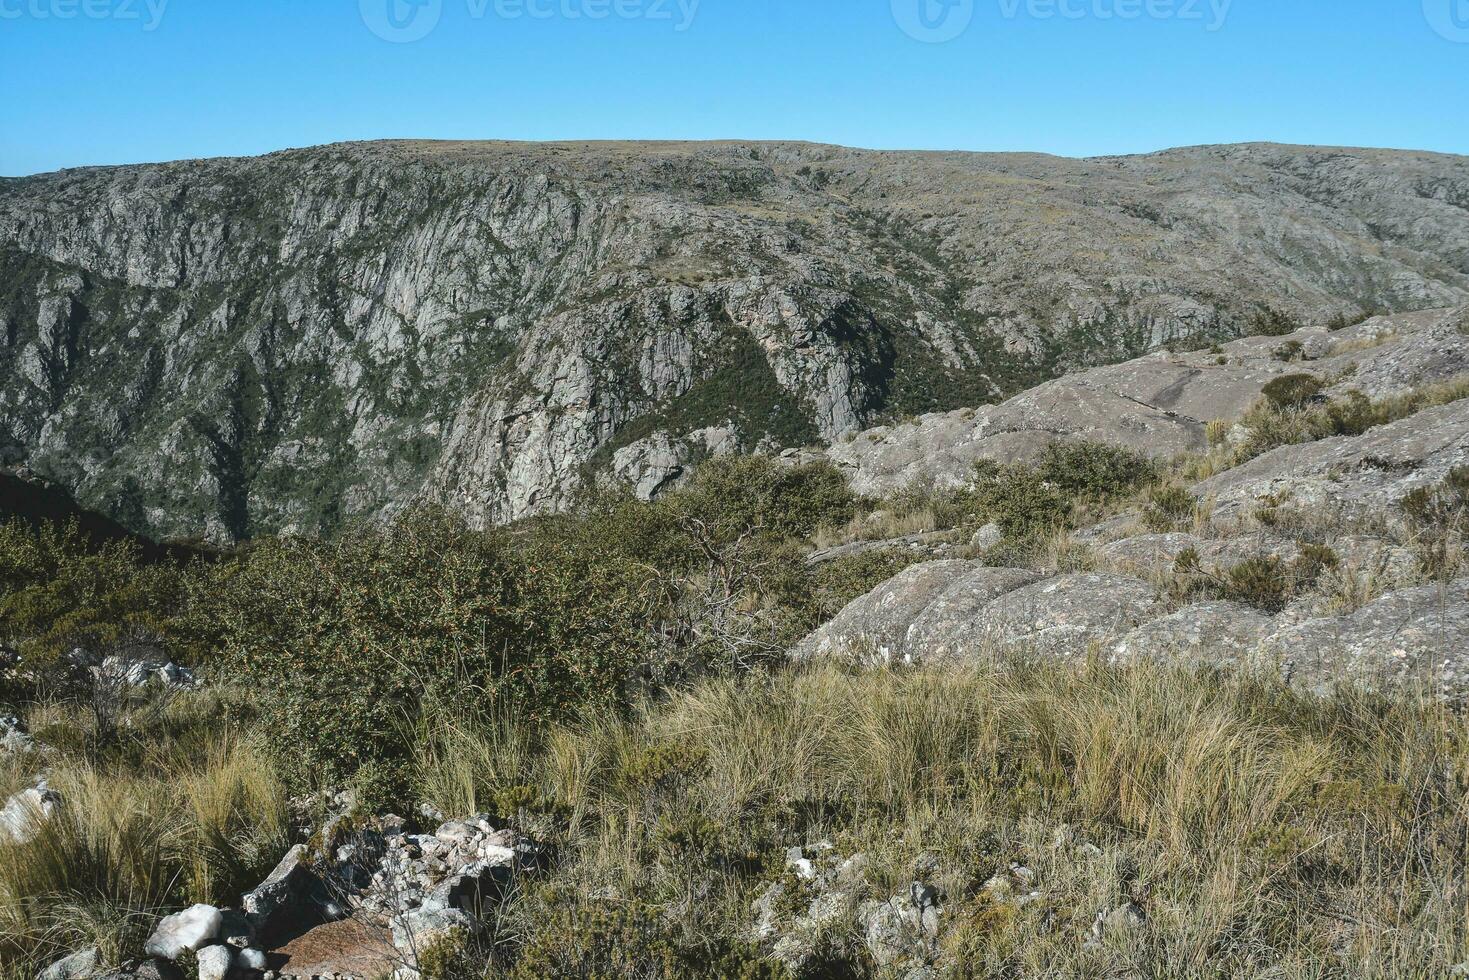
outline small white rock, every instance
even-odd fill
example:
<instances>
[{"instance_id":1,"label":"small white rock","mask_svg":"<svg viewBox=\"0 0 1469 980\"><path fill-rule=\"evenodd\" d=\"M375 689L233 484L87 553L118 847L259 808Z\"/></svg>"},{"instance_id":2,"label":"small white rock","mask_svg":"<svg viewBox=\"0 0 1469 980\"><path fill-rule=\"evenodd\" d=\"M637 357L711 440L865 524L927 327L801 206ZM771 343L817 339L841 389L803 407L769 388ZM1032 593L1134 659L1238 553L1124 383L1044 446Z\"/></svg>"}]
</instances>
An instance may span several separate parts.
<instances>
[{"instance_id":1,"label":"small white rock","mask_svg":"<svg viewBox=\"0 0 1469 980\"><path fill-rule=\"evenodd\" d=\"M224 980L231 967L233 959L233 953L230 947L222 945L207 946L197 952L198 980Z\"/></svg>"},{"instance_id":2,"label":"small white rock","mask_svg":"<svg viewBox=\"0 0 1469 980\"><path fill-rule=\"evenodd\" d=\"M164 918L145 945L147 955L176 961L185 951L197 951L216 938L223 924L223 916L219 909L212 906L200 904L181 912Z\"/></svg>"},{"instance_id":3,"label":"small white rock","mask_svg":"<svg viewBox=\"0 0 1469 980\"><path fill-rule=\"evenodd\" d=\"M237 965L240 969L259 972L266 971L268 964L266 953L256 949L243 949L237 957Z\"/></svg>"},{"instance_id":4,"label":"small white rock","mask_svg":"<svg viewBox=\"0 0 1469 980\"><path fill-rule=\"evenodd\" d=\"M35 786L18 792L11 796L0 810L0 842L19 844L29 843L36 835L42 826L51 816L60 799L59 795L49 789L44 780L39 780Z\"/></svg>"}]
</instances>

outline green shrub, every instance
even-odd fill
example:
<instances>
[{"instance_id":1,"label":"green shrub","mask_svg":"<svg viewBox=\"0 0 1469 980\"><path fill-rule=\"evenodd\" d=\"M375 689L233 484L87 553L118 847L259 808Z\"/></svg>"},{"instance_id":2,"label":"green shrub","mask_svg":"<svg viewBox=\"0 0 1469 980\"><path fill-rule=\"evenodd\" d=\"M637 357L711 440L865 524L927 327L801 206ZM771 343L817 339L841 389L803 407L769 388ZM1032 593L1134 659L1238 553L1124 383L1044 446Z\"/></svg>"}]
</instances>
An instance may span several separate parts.
<instances>
[{"instance_id":1,"label":"green shrub","mask_svg":"<svg viewBox=\"0 0 1469 980\"><path fill-rule=\"evenodd\" d=\"M1263 387L1262 394L1270 405L1278 409L1303 409L1327 387L1322 380L1311 374L1288 374L1275 378Z\"/></svg>"},{"instance_id":2,"label":"green shrub","mask_svg":"<svg viewBox=\"0 0 1469 980\"><path fill-rule=\"evenodd\" d=\"M997 464L984 460L977 466L974 495L984 518L995 521L1008 536L1020 538L1038 536L1071 524L1081 509L1113 500L1157 479L1157 467L1147 456L1125 449L1094 443L1057 443L1048 445L1034 464Z\"/></svg>"},{"instance_id":3,"label":"green shrub","mask_svg":"<svg viewBox=\"0 0 1469 980\"><path fill-rule=\"evenodd\" d=\"M1053 443L1047 446L1034 468L1036 477L1072 496L1095 501L1105 501L1129 493L1157 478L1156 465L1145 455L1128 449L1090 442L1074 443Z\"/></svg>"},{"instance_id":4,"label":"green shrub","mask_svg":"<svg viewBox=\"0 0 1469 980\"><path fill-rule=\"evenodd\" d=\"M826 463L790 467L765 456L741 456L710 461L698 469L686 489L667 497L667 505L676 515L724 529L727 536L756 531L778 538L805 538L821 527L846 525L857 513L858 499L839 470Z\"/></svg>"},{"instance_id":5,"label":"green shrub","mask_svg":"<svg viewBox=\"0 0 1469 980\"><path fill-rule=\"evenodd\" d=\"M406 784L394 770L408 757L407 730L424 704L461 705L468 711L485 702L520 703L531 720L564 717L589 704L619 705L631 673L649 651L648 616L656 594L648 570L564 539L475 532L444 512L408 515L390 527L353 532L336 542L281 540L261 543L212 578L207 617L223 651L258 689L266 723L283 749L281 763L295 786L349 781L358 775L379 796Z\"/></svg>"},{"instance_id":6,"label":"green shrub","mask_svg":"<svg viewBox=\"0 0 1469 980\"><path fill-rule=\"evenodd\" d=\"M465 930L456 928L437 938L417 953L417 971L422 980L478 980L481 974L472 961L472 947L471 938Z\"/></svg>"},{"instance_id":7,"label":"green shrub","mask_svg":"<svg viewBox=\"0 0 1469 980\"><path fill-rule=\"evenodd\" d=\"M1280 336L1296 332L1302 328L1302 324L1290 314L1273 307L1268 307L1256 314L1252 322L1253 334L1267 336Z\"/></svg>"},{"instance_id":8,"label":"green shrub","mask_svg":"<svg viewBox=\"0 0 1469 980\"><path fill-rule=\"evenodd\" d=\"M186 595L185 571L172 562L145 563L140 546L127 539L98 544L85 536L76 523L36 528L14 520L0 527L0 641L14 646L31 664L43 664L78 646L100 656L133 644L159 645L182 662L193 659L178 618Z\"/></svg>"},{"instance_id":9,"label":"green shrub","mask_svg":"<svg viewBox=\"0 0 1469 980\"><path fill-rule=\"evenodd\" d=\"M1195 498L1189 490L1176 484L1169 484L1152 489L1142 513L1142 522L1152 531L1163 532L1175 530L1179 525L1192 519L1197 506Z\"/></svg>"}]
</instances>

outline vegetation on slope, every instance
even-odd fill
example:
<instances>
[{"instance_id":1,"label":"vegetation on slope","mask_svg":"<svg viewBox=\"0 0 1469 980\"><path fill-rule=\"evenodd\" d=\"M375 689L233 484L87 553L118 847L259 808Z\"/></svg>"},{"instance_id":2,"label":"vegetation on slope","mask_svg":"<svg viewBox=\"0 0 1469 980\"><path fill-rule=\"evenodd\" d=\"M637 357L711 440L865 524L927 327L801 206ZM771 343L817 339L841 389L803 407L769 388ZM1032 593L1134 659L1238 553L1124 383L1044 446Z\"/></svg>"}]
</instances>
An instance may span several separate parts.
<instances>
[{"instance_id":1,"label":"vegetation on slope","mask_svg":"<svg viewBox=\"0 0 1469 980\"><path fill-rule=\"evenodd\" d=\"M127 540L99 546L74 530L0 527L0 639L19 653L19 668L0 671L0 708L18 714L46 751L0 757L0 792L9 795L44 769L63 800L32 843L0 848L0 976L21 978L73 948L96 943L113 962L133 956L159 914L195 901L227 899L254 882L283 853L303 815L290 800L323 788L353 787L365 810L484 812L554 846L553 868L516 891L493 935L438 962L439 977L885 977L851 925L808 931L799 922L816 893L785 866L788 847L822 845L866 863L848 899L882 901L920 878L942 890L945 920L934 956L954 976L1437 976L1464 959L1469 727L1454 709L1418 692L1302 694L1273 679L1161 667L1025 662L1003 650L963 671L846 673L833 667L786 668L779 655L806 632L914 558L883 550L808 565L810 548L914 507L963 530L993 521L1007 532L995 558L1057 569L1096 561L1066 530L1130 507L1161 528L1199 519L1166 468L1105 446L1053 446L1035 464L985 467L970 487L881 502L856 499L835 470L746 458L710 462L686 488L652 504L594 492L572 513L480 533L437 511L330 540L267 540L206 562L146 554ZM199 668L212 683L199 691L98 691L66 656L77 645L103 655L147 646ZM1459 472L1401 505L1428 576L1451 577L1462 567L1466 477ZM1216 582L1195 576L1187 585L1274 609L1300 592L1345 586L1325 553L1306 551L1285 595L1279 569L1238 569ZM1086 943L1096 913L1131 901L1148 911L1146 932ZM796 965L778 963L753 928L762 896L777 934L798 934L808 949ZM1028 869L1040 900L1015 905L987 886L1015 863ZM1322 407L1305 399L1258 411L1311 413Z\"/></svg>"}]
</instances>

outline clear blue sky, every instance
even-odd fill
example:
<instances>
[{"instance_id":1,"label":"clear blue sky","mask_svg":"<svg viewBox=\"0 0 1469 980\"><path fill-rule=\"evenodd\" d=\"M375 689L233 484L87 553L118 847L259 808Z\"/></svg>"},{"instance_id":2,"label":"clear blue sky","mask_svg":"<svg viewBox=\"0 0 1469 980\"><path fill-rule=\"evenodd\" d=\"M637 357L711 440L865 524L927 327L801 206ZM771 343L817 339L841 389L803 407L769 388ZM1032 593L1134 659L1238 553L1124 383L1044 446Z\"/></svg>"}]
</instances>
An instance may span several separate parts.
<instances>
[{"instance_id":1,"label":"clear blue sky","mask_svg":"<svg viewBox=\"0 0 1469 980\"><path fill-rule=\"evenodd\" d=\"M1075 155L1144 151L1175 145L1253 140L1404 147L1469 153L1469 0L0 0L0 174L15 175L80 165L255 153L340 140L398 137L548 139L607 138L791 138L883 148L1023 149ZM373 32L401 37L427 32L419 41L389 42Z\"/></svg>"}]
</instances>

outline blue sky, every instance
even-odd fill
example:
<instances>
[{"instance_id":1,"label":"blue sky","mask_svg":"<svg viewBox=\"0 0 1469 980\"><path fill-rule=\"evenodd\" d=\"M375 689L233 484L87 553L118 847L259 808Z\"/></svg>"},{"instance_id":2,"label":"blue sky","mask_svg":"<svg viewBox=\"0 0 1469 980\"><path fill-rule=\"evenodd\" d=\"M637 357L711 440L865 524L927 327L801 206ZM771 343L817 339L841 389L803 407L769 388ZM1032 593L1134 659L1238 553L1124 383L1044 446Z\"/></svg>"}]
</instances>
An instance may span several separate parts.
<instances>
[{"instance_id":1,"label":"blue sky","mask_svg":"<svg viewBox=\"0 0 1469 980\"><path fill-rule=\"evenodd\" d=\"M253 153L340 140L397 137L547 139L612 138L791 138L870 147L1041 151L1069 155L1139 152L1177 145L1252 140L1405 147L1469 153L1469 0L99 0L0 0L0 174L17 175L72 166Z\"/></svg>"}]
</instances>

